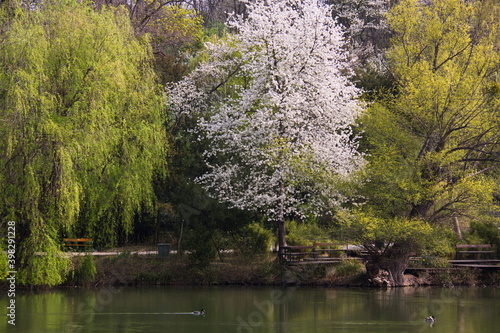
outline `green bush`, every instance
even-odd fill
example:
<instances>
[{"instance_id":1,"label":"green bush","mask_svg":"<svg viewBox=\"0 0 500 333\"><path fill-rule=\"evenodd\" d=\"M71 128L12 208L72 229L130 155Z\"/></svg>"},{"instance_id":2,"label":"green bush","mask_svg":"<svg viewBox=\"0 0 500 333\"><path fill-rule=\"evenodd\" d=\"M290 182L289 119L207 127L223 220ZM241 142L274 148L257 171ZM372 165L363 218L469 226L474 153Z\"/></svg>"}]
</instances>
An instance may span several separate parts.
<instances>
[{"instance_id":1,"label":"green bush","mask_svg":"<svg viewBox=\"0 0 500 333\"><path fill-rule=\"evenodd\" d=\"M93 256L88 254L80 258L76 267L75 270L70 273L70 277L69 279L71 283L78 284L84 284L93 281L97 273L95 265Z\"/></svg>"},{"instance_id":2,"label":"green bush","mask_svg":"<svg viewBox=\"0 0 500 333\"><path fill-rule=\"evenodd\" d=\"M439 257L430 255L428 256L423 256L420 262L421 262L421 267L428 268L445 268L452 267L447 258Z\"/></svg>"},{"instance_id":3,"label":"green bush","mask_svg":"<svg viewBox=\"0 0 500 333\"><path fill-rule=\"evenodd\" d=\"M19 259L18 280L21 285L34 286L54 286L63 283L67 276L71 266L71 259L63 254L59 249L60 245L54 241L46 230L40 229L46 231L42 236L37 236L33 233L19 245L19 256L15 256ZM47 253L44 255L36 255L37 251ZM42 237L45 241L40 241L37 237Z\"/></svg>"},{"instance_id":4,"label":"green bush","mask_svg":"<svg viewBox=\"0 0 500 333\"><path fill-rule=\"evenodd\" d=\"M465 238L471 243L475 243L477 242L487 244L491 244L496 251L498 256L500 253L500 231L495 223L487 222L486 223L474 221L470 225L470 234Z\"/></svg>"},{"instance_id":5,"label":"green bush","mask_svg":"<svg viewBox=\"0 0 500 333\"><path fill-rule=\"evenodd\" d=\"M306 246L311 245L315 242L330 242L325 239L326 232L314 223L298 223L295 221L288 221L286 225L287 229L287 233L286 240L288 245L295 246Z\"/></svg>"},{"instance_id":6,"label":"green bush","mask_svg":"<svg viewBox=\"0 0 500 333\"><path fill-rule=\"evenodd\" d=\"M246 257L252 257L263 254L267 253L270 249L272 238L272 233L268 230L258 223L255 222L242 228L239 234L238 241L236 245L239 252Z\"/></svg>"},{"instance_id":7,"label":"green bush","mask_svg":"<svg viewBox=\"0 0 500 333\"><path fill-rule=\"evenodd\" d=\"M455 233L451 230L445 227L437 226L433 226L434 231L433 232L434 235L439 235L439 237L433 236L435 239L439 240L431 242L431 246L425 248L420 252L416 255L426 256L425 255L442 258L452 259L454 256L456 251L455 246L458 240L458 238Z\"/></svg>"},{"instance_id":8,"label":"green bush","mask_svg":"<svg viewBox=\"0 0 500 333\"><path fill-rule=\"evenodd\" d=\"M352 259L348 259L343 261L338 265L336 266L334 274L339 277L355 277L365 273L366 271L365 267L364 267L363 263L358 260Z\"/></svg>"},{"instance_id":9,"label":"green bush","mask_svg":"<svg viewBox=\"0 0 500 333\"><path fill-rule=\"evenodd\" d=\"M193 267L199 268L203 268L208 267L215 258L217 252L213 242L214 232L205 226L200 224L195 228L189 230L186 234L184 245L189 252L189 256L188 256L190 263Z\"/></svg>"}]
</instances>

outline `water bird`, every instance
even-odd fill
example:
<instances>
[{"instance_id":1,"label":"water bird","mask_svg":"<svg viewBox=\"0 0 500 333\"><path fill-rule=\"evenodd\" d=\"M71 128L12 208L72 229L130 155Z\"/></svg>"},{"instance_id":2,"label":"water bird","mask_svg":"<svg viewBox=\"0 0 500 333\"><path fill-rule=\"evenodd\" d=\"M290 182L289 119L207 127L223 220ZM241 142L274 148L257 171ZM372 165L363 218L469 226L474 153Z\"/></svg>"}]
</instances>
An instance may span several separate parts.
<instances>
[{"instance_id":1,"label":"water bird","mask_svg":"<svg viewBox=\"0 0 500 333\"><path fill-rule=\"evenodd\" d=\"M434 323L436 320L436 318L432 315L428 317L424 320L427 322Z\"/></svg>"},{"instance_id":2,"label":"water bird","mask_svg":"<svg viewBox=\"0 0 500 333\"><path fill-rule=\"evenodd\" d=\"M205 313L205 311L206 310L202 309L199 311L193 311L192 314L197 316L202 315L206 314Z\"/></svg>"}]
</instances>

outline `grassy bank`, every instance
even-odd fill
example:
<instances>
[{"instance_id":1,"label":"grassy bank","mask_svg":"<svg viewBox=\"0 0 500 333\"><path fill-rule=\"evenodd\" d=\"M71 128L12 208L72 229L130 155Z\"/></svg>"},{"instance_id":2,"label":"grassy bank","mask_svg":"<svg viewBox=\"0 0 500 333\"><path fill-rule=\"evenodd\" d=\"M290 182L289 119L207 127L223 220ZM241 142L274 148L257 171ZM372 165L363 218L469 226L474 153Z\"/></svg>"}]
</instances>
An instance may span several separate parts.
<instances>
[{"instance_id":1,"label":"grassy bank","mask_svg":"<svg viewBox=\"0 0 500 333\"><path fill-rule=\"evenodd\" d=\"M186 255L170 255L167 259L154 254L141 255L125 252L119 255L109 256L97 256L86 259L79 257L74 258L74 271L64 285L71 286L76 286L96 287L113 284L141 286L152 285L284 285L349 286L370 286L364 266L357 261L346 261L340 264L307 265L301 266L282 266L277 263L274 255L263 256L249 260L236 255L228 256L222 260L202 264L194 262ZM449 268L412 271L406 278L408 285L434 285L445 286L500 285L500 271L465 268ZM92 260L95 270L95 274L90 274L84 270L93 270L88 264L82 265L83 260Z\"/></svg>"}]
</instances>

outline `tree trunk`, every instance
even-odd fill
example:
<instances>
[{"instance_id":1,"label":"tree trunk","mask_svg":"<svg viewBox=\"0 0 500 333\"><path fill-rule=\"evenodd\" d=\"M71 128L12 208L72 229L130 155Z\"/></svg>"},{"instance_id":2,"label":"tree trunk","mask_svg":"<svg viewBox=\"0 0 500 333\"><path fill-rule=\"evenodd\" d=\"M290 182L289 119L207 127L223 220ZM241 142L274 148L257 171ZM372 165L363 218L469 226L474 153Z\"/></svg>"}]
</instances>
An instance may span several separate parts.
<instances>
[{"instance_id":1,"label":"tree trunk","mask_svg":"<svg viewBox=\"0 0 500 333\"><path fill-rule=\"evenodd\" d=\"M282 180L279 185L280 189L280 194L278 216L277 226L278 246L279 247L278 252L279 260L282 261L284 260L283 253L283 247L286 246L286 233L284 215L284 186Z\"/></svg>"},{"instance_id":2,"label":"tree trunk","mask_svg":"<svg viewBox=\"0 0 500 333\"><path fill-rule=\"evenodd\" d=\"M423 219L426 220L426 216L427 217L431 207L432 207L433 203L433 202L429 200L422 203L413 206L410 212L409 216L412 217L418 217Z\"/></svg>"},{"instance_id":3,"label":"tree trunk","mask_svg":"<svg viewBox=\"0 0 500 333\"><path fill-rule=\"evenodd\" d=\"M401 260L399 261L393 261L388 265L386 267L389 274L389 279L391 286L396 287L400 287L405 285L404 282L404 272L406 269L408 265L408 258L401 258Z\"/></svg>"},{"instance_id":4,"label":"tree trunk","mask_svg":"<svg viewBox=\"0 0 500 333\"><path fill-rule=\"evenodd\" d=\"M283 258L283 247L286 246L286 242L285 238L286 234L285 227L285 223L283 219L279 219L277 224L278 232L278 241L279 251L278 253L281 261Z\"/></svg>"},{"instance_id":5,"label":"tree trunk","mask_svg":"<svg viewBox=\"0 0 500 333\"><path fill-rule=\"evenodd\" d=\"M379 264L371 262L367 262L366 266L369 277L369 281L375 286L380 287L400 287L405 285L404 280L404 272L407 267L407 263L399 262L401 263L395 263L388 265Z\"/></svg>"},{"instance_id":6,"label":"tree trunk","mask_svg":"<svg viewBox=\"0 0 500 333\"><path fill-rule=\"evenodd\" d=\"M454 219L457 235L460 241L461 240L463 239L460 226L458 219L455 215L454 218Z\"/></svg>"},{"instance_id":7,"label":"tree trunk","mask_svg":"<svg viewBox=\"0 0 500 333\"><path fill-rule=\"evenodd\" d=\"M405 285L404 280L404 272L408 266L409 260L411 253L408 249L404 249L404 245L398 246L396 244L389 249L375 253L370 254L369 259L366 264L367 273L370 281L374 286L383 287L400 287Z\"/></svg>"}]
</instances>

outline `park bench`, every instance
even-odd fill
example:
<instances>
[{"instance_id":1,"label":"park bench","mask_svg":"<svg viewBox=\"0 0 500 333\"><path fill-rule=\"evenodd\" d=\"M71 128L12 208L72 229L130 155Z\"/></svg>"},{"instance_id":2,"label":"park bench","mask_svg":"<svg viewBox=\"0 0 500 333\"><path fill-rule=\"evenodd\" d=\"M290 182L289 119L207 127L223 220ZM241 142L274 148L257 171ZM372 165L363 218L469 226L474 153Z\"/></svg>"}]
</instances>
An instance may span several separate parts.
<instances>
[{"instance_id":1,"label":"park bench","mask_svg":"<svg viewBox=\"0 0 500 333\"><path fill-rule=\"evenodd\" d=\"M490 250L492 248L491 244L457 244L456 247L456 259L472 259L470 258L465 258L468 256L478 260L484 258L481 256L487 256L494 257L495 251Z\"/></svg>"},{"instance_id":2,"label":"park bench","mask_svg":"<svg viewBox=\"0 0 500 333\"><path fill-rule=\"evenodd\" d=\"M86 238L64 238L64 246L67 248L87 249L90 249L92 246L92 239Z\"/></svg>"}]
</instances>

